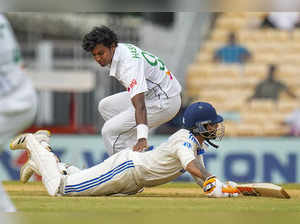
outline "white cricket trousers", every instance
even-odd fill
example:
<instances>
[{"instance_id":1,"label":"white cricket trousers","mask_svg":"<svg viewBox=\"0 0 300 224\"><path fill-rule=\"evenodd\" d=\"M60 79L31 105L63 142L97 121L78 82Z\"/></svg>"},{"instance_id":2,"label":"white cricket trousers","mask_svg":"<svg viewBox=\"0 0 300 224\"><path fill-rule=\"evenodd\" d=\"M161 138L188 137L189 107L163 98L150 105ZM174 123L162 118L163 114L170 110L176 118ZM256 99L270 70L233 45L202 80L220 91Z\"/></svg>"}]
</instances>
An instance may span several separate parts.
<instances>
[{"instance_id":1,"label":"white cricket trousers","mask_svg":"<svg viewBox=\"0 0 300 224\"><path fill-rule=\"evenodd\" d=\"M46 188L50 196L78 196L82 195L97 196L103 196L115 194L135 194L142 188L136 184L135 177L135 166L132 160L129 156L131 151L129 150L124 150L121 152L110 157L101 163L88 169L83 170L67 175L62 175L58 166L58 162L54 154L45 149L36 139L32 134L26 135L26 148L30 150L31 158L36 165L42 177L42 181Z\"/></svg>"},{"instance_id":2,"label":"white cricket trousers","mask_svg":"<svg viewBox=\"0 0 300 224\"><path fill-rule=\"evenodd\" d=\"M133 161L129 157L129 150L123 150L123 151L110 157L103 162L99 164L88 169L83 170L69 175L65 177L64 182L64 186L62 190L61 194L65 196L106 196L116 194L134 194L138 192L142 187L137 186L134 176L135 168Z\"/></svg>"},{"instance_id":3,"label":"white cricket trousers","mask_svg":"<svg viewBox=\"0 0 300 224\"><path fill-rule=\"evenodd\" d=\"M105 122L102 128L102 135L105 146L110 156L126 148L131 147L137 143L137 136L135 114L135 109L132 103L128 92L122 92L105 98L100 101L98 106L98 110L104 119ZM147 111L147 119L149 128L154 128L172 119L178 112L181 106L181 99L180 94L166 99L158 99L158 97L145 97L145 103Z\"/></svg>"}]
</instances>

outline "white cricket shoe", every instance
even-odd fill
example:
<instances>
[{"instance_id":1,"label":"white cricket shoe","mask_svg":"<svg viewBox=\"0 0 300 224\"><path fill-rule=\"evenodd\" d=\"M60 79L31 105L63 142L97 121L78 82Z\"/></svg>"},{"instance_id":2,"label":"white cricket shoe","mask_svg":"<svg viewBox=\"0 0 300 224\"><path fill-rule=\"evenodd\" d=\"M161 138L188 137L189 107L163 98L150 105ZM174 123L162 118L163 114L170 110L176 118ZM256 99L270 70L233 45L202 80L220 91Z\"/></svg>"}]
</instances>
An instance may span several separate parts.
<instances>
[{"instance_id":1,"label":"white cricket shoe","mask_svg":"<svg viewBox=\"0 0 300 224\"><path fill-rule=\"evenodd\" d=\"M51 134L50 131L46 130L40 130L32 134L35 136L36 140L40 142L40 144L49 151L51 151L51 148L49 143ZM26 146L25 139L26 141L26 136L30 134L28 133L23 133L25 134L21 134L12 139L10 143L10 149L13 150L28 150Z\"/></svg>"},{"instance_id":2,"label":"white cricket shoe","mask_svg":"<svg viewBox=\"0 0 300 224\"><path fill-rule=\"evenodd\" d=\"M10 149L13 150L26 150L29 158L28 161L21 167L20 174L20 181L24 183L26 183L30 178L33 175L34 171L31 167L31 165L33 162L30 158L31 157L30 152L26 145L26 139L29 135L33 135L31 134L21 134L17 136L10 142Z\"/></svg>"},{"instance_id":3,"label":"white cricket shoe","mask_svg":"<svg viewBox=\"0 0 300 224\"><path fill-rule=\"evenodd\" d=\"M26 145L26 138L28 135L32 135L33 134L29 134L25 133L27 134L21 134L12 139L10 143L10 149L13 150L27 150L29 154L30 154L29 150Z\"/></svg>"}]
</instances>

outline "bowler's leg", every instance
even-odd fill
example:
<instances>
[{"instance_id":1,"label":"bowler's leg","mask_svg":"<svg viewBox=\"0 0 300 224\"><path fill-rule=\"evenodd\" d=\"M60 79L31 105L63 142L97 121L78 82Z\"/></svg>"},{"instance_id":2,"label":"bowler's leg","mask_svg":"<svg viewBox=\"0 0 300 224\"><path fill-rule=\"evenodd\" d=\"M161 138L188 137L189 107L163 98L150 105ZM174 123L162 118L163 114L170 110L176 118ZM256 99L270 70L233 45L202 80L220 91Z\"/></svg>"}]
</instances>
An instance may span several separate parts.
<instances>
[{"instance_id":1,"label":"bowler's leg","mask_svg":"<svg viewBox=\"0 0 300 224\"><path fill-rule=\"evenodd\" d=\"M136 127L135 114L135 110L133 106L115 116L107 121L105 123L102 128L102 135L105 146L110 156L126 148L131 147L131 149L137 140L136 137Z\"/></svg>"},{"instance_id":2,"label":"bowler's leg","mask_svg":"<svg viewBox=\"0 0 300 224\"><path fill-rule=\"evenodd\" d=\"M128 93L124 91L107 97L101 100L98 105L98 110L101 115L105 121L109 120L110 119L123 111L124 111L129 108L128 107L132 105L131 102L130 97Z\"/></svg>"},{"instance_id":3,"label":"bowler's leg","mask_svg":"<svg viewBox=\"0 0 300 224\"><path fill-rule=\"evenodd\" d=\"M150 128L154 128L159 126L169 121L176 116L176 115L180 109L181 105L181 99L180 95L167 99L158 100L147 102L149 101L146 101L147 111L147 115L148 125Z\"/></svg>"}]
</instances>

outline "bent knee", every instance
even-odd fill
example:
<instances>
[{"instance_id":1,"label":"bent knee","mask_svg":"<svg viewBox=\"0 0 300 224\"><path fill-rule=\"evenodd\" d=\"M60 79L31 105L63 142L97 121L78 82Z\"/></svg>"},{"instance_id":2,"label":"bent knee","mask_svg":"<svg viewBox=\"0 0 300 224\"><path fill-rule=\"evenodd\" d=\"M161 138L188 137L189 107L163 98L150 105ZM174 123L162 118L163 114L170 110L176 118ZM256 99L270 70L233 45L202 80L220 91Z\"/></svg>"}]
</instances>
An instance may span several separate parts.
<instances>
[{"instance_id":1,"label":"bent knee","mask_svg":"<svg viewBox=\"0 0 300 224\"><path fill-rule=\"evenodd\" d=\"M108 102L107 98L105 98L101 100L100 101L98 104L98 110L100 114L102 114L106 111L104 110L109 107L109 100Z\"/></svg>"},{"instance_id":2,"label":"bent knee","mask_svg":"<svg viewBox=\"0 0 300 224\"><path fill-rule=\"evenodd\" d=\"M113 126L109 125L109 122L105 122L102 128L101 133L103 137L108 136L112 136L112 135L115 130L111 127Z\"/></svg>"}]
</instances>

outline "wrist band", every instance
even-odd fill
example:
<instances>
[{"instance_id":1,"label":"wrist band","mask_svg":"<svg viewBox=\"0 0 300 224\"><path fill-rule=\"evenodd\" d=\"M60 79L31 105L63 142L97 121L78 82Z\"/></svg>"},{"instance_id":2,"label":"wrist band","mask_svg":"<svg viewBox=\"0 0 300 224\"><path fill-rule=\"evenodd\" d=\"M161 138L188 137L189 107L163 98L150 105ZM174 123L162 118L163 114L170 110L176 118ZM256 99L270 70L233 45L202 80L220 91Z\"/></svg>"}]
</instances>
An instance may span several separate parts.
<instances>
[{"instance_id":1,"label":"wrist band","mask_svg":"<svg viewBox=\"0 0 300 224\"><path fill-rule=\"evenodd\" d=\"M148 126L144 124L141 124L137 125L137 139L146 138L147 140L148 136Z\"/></svg>"},{"instance_id":2,"label":"wrist band","mask_svg":"<svg viewBox=\"0 0 300 224\"><path fill-rule=\"evenodd\" d=\"M213 178L216 178L216 176L212 175L208 177L204 180L207 181Z\"/></svg>"}]
</instances>

